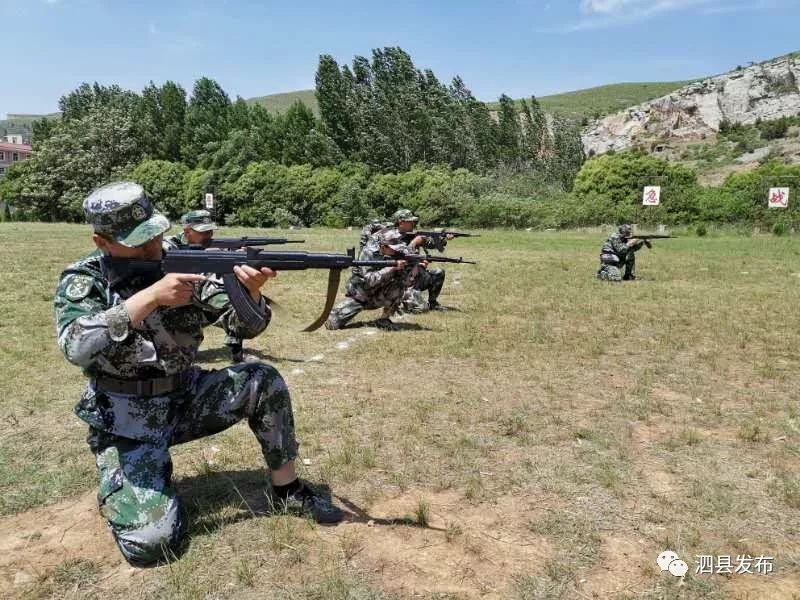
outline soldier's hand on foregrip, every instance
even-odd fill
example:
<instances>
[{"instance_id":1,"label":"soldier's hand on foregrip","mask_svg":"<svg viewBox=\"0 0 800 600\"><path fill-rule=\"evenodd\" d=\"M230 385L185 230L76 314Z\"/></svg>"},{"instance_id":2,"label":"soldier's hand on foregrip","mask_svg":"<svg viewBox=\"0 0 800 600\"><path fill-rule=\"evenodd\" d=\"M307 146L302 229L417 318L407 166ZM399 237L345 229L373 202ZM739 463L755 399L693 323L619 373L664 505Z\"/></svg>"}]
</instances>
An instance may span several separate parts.
<instances>
[{"instance_id":1,"label":"soldier's hand on foregrip","mask_svg":"<svg viewBox=\"0 0 800 600\"><path fill-rule=\"evenodd\" d=\"M419 247L424 246L426 239L424 236L419 235L414 238L410 244L410 247L415 248Z\"/></svg>"},{"instance_id":2,"label":"soldier's hand on foregrip","mask_svg":"<svg viewBox=\"0 0 800 600\"><path fill-rule=\"evenodd\" d=\"M641 245L641 241L637 238L632 238L628 240L627 245L628 247L632 247L636 245Z\"/></svg>"},{"instance_id":3,"label":"soldier's hand on foregrip","mask_svg":"<svg viewBox=\"0 0 800 600\"><path fill-rule=\"evenodd\" d=\"M277 273L268 268L264 267L259 270L247 265L234 266L234 272L237 278L248 290L251 296L255 301L259 301L261 296L261 289L268 280L275 277Z\"/></svg>"},{"instance_id":4,"label":"soldier's hand on foregrip","mask_svg":"<svg viewBox=\"0 0 800 600\"><path fill-rule=\"evenodd\" d=\"M407 264L407 261L403 260L397 260L394 267L391 268L397 271L401 270L405 268Z\"/></svg>"}]
</instances>

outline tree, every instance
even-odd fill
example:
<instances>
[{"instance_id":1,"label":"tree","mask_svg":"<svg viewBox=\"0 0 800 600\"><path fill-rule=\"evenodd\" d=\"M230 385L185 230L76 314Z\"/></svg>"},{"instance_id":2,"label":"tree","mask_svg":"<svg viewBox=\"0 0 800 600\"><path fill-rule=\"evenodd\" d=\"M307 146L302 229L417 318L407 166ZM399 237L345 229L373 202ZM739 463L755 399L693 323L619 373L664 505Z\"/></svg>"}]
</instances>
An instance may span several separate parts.
<instances>
[{"instance_id":1,"label":"tree","mask_svg":"<svg viewBox=\"0 0 800 600\"><path fill-rule=\"evenodd\" d=\"M216 146L227 137L229 130L229 121L230 99L218 83L208 78L203 77L195 83L186 113L183 136L182 153L185 162L191 166L197 164L206 153L213 152Z\"/></svg>"},{"instance_id":2,"label":"tree","mask_svg":"<svg viewBox=\"0 0 800 600\"><path fill-rule=\"evenodd\" d=\"M356 149L355 121L351 108L353 97L353 79L340 71L337 62L329 55L321 55L315 78L316 86L316 95L321 116L325 131L345 155L351 155Z\"/></svg>"},{"instance_id":3,"label":"tree","mask_svg":"<svg viewBox=\"0 0 800 600\"><path fill-rule=\"evenodd\" d=\"M15 205L27 211L36 218L49 221L75 221L83 219L82 206L83 199L94 188L124 175L141 159L143 153L134 134L135 129L130 113L122 108L94 107L83 117L60 122L50 137L42 142L34 155L23 163L25 167L12 173L15 187L12 197L16 198Z\"/></svg>"}]
</instances>

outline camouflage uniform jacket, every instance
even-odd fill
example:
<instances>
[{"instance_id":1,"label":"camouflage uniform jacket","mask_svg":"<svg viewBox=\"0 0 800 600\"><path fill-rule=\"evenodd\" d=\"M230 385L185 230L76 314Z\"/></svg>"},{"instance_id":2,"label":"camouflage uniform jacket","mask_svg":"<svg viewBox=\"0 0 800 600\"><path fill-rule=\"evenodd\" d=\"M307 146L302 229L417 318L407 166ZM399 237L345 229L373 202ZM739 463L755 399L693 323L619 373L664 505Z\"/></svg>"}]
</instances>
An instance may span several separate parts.
<instances>
[{"instance_id":1,"label":"camouflage uniform jacket","mask_svg":"<svg viewBox=\"0 0 800 600\"><path fill-rule=\"evenodd\" d=\"M613 233L602 246L600 258L602 264L617 264L625 262L628 253L633 253L641 248L642 243L629 247L625 239L621 237L619 233Z\"/></svg>"},{"instance_id":2,"label":"camouflage uniform jacket","mask_svg":"<svg viewBox=\"0 0 800 600\"><path fill-rule=\"evenodd\" d=\"M347 284L347 295L359 302L380 305L390 305L399 302L409 281L408 269L397 271L390 267L380 267L354 266L352 270L352 275ZM387 260L388 258L380 253L378 246L373 240L364 247L358 260Z\"/></svg>"},{"instance_id":3,"label":"camouflage uniform jacket","mask_svg":"<svg viewBox=\"0 0 800 600\"><path fill-rule=\"evenodd\" d=\"M79 417L97 429L131 439L155 442L169 435L170 424L174 420L177 398L176 394L162 396L144 397L104 392L99 402L95 381L97 377L131 380L155 379L185 373L190 380L200 372L194 365L197 350L203 339L203 327L217 321L241 337L252 338L262 332L270 321L271 311L263 296L260 303L264 315L263 322L254 329L248 329L241 323L230 305L228 297L215 281L210 281L197 286L192 304L178 307L162 307L154 311L136 328L132 327L123 300L149 284L132 282L129 288L120 290L112 289L104 272L99 253L94 253L67 267L61 275L54 301L58 345L69 362L81 367L90 380L87 389L74 411Z\"/></svg>"},{"instance_id":4,"label":"camouflage uniform jacket","mask_svg":"<svg viewBox=\"0 0 800 600\"><path fill-rule=\"evenodd\" d=\"M391 224L383 222L381 219L374 219L362 228L360 236L360 242L359 249L361 252L370 241L373 236L379 232L391 226Z\"/></svg>"},{"instance_id":5,"label":"camouflage uniform jacket","mask_svg":"<svg viewBox=\"0 0 800 600\"><path fill-rule=\"evenodd\" d=\"M163 238L163 247L165 250L174 249L178 249L183 248L189 245L184 233L173 236Z\"/></svg>"}]
</instances>

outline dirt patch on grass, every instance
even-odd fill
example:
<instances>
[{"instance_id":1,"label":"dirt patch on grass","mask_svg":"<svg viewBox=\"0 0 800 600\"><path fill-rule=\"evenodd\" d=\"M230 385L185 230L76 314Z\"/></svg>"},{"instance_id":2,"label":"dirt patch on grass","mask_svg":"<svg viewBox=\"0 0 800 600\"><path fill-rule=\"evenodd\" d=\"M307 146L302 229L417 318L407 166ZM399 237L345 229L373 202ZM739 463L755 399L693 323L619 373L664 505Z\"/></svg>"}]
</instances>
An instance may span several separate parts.
<instances>
[{"instance_id":1,"label":"dirt patch on grass","mask_svg":"<svg viewBox=\"0 0 800 600\"><path fill-rule=\"evenodd\" d=\"M640 588L643 582L653 580L657 573L654 560L646 543L642 540L626 537L611 536L604 539L602 545L600 562L585 578L585 582L582 589L586 596L594 598L608 598Z\"/></svg>"},{"instance_id":2,"label":"dirt patch on grass","mask_svg":"<svg viewBox=\"0 0 800 600\"><path fill-rule=\"evenodd\" d=\"M739 575L732 579L725 589L730 598L734 600L797 600L800 596L800 576L791 576L785 577L757 575Z\"/></svg>"},{"instance_id":3,"label":"dirt patch on grass","mask_svg":"<svg viewBox=\"0 0 800 600\"><path fill-rule=\"evenodd\" d=\"M471 505L458 493L446 492L434 494L407 493L395 498L376 503L370 511L367 521L359 520L347 523L330 532L337 536L345 556L351 554L355 564L370 576L380 580L382 589L404 594L456 593L459 597L506 598L515 576L535 574L541 571L552 550L547 540L530 532L528 522L538 510L532 501L509 496L501 498L492 504ZM426 512L427 525L413 524L414 519L419 521L420 512Z\"/></svg>"},{"instance_id":4,"label":"dirt patch on grass","mask_svg":"<svg viewBox=\"0 0 800 600\"><path fill-rule=\"evenodd\" d=\"M3 518L0 522L0 586L8 590L17 588L44 577L56 567L71 560L87 561L114 569L113 575L129 576L138 571L128 566L120 555L103 519L98 515L95 492L90 492L67 501Z\"/></svg>"}]
</instances>

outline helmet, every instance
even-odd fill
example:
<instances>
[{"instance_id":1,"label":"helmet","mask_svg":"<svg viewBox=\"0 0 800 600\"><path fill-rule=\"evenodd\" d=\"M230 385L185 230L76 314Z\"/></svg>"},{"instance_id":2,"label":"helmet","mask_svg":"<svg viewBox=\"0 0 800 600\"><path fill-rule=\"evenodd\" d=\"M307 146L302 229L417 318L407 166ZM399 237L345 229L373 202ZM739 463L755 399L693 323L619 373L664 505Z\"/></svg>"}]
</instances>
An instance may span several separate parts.
<instances>
[{"instance_id":1,"label":"helmet","mask_svg":"<svg viewBox=\"0 0 800 600\"><path fill-rule=\"evenodd\" d=\"M630 225L628 224L622 224L624 225L620 225L618 229L618 233L623 237L630 237L632 233L632 229Z\"/></svg>"}]
</instances>

